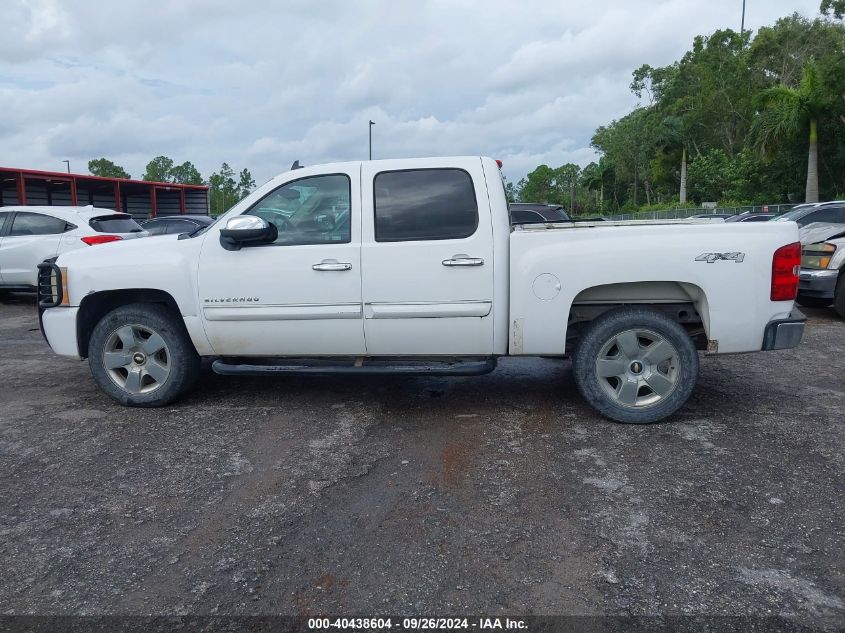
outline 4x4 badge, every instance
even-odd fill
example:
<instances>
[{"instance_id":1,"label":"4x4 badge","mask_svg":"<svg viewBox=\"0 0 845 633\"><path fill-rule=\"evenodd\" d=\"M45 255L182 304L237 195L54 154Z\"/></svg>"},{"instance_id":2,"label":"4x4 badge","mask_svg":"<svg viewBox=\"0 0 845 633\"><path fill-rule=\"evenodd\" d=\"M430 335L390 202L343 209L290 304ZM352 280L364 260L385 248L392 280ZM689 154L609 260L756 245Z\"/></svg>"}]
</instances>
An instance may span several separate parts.
<instances>
[{"instance_id":1,"label":"4x4 badge","mask_svg":"<svg viewBox=\"0 0 845 633\"><path fill-rule=\"evenodd\" d=\"M694 259L697 261L704 261L708 263L713 263L719 260L729 261L733 261L737 263L740 263L744 261L745 253L739 252L727 252L725 253L703 253Z\"/></svg>"}]
</instances>

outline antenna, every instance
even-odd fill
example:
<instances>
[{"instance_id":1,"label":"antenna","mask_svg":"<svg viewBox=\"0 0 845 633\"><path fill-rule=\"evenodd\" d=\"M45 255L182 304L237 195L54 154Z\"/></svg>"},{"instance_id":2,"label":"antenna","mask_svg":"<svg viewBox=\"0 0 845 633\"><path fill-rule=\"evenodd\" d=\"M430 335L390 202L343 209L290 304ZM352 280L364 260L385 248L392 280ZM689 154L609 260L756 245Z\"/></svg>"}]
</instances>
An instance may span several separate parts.
<instances>
[{"instance_id":1,"label":"antenna","mask_svg":"<svg viewBox=\"0 0 845 633\"><path fill-rule=\"evenodd\" d=\"M300 165L300 163L298 159L292 164L290 170L295 170L300 169L304 166Z\"/></svg>"}]
</instances>

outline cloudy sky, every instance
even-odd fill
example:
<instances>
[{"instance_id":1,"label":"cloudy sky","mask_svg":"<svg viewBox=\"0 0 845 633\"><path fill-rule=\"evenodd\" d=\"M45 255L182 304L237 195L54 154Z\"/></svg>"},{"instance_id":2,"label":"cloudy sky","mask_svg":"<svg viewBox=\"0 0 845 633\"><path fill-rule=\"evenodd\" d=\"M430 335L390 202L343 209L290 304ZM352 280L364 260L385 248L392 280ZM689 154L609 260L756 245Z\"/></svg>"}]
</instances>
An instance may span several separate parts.
<instances>
[{"instance_id":1,"label":"cloudy sky","mask_svg":"<svg viewBox=\"0 0 845 633\"><path fill-rule=\"evenodd\" d=\"M374 120L374 158L459 154L488 155L504 160L506 176L516 180L538 164L588 163L594 156L588 142L595 128L627 113L637 102L628 90L632 70L643 63L666 65L687 51L694 36L725 27L739 28L742 0L547 0L543 2L444 0L238 2L210 0L96 2L92 0L4 0L0 26L0 165L63 171L66 158L74 171L85 172L88 159L105 156L124 166L135 177L140 177L147 161L157 154L194 162L206 178L224 160L238 170L248 166L259 184L299 159L305 164L367 158L367 120ZM820 0L747 0L746 28L756 29L794 11L815 16Z\"/></svg>"}]
</instances>

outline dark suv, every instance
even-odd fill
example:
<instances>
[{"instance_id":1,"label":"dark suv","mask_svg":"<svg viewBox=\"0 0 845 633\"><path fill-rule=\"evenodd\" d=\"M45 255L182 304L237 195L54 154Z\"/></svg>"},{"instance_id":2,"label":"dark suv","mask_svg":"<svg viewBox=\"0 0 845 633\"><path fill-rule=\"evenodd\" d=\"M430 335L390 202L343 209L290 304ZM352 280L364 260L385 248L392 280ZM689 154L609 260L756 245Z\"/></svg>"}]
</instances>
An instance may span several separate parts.
<instances>
[{"instance_id":1,"label":"dark suv","mask_svg":"<svg viewBox=\"0 0 845 633\"><path fill-rule=\"evenodd\" d=\"M566 222L571 221L568 215L560 205L556 205L539 203L510 203L509 208L511 219L511 224L540 223L551 222Z\"/></svg>"}]
</instances>

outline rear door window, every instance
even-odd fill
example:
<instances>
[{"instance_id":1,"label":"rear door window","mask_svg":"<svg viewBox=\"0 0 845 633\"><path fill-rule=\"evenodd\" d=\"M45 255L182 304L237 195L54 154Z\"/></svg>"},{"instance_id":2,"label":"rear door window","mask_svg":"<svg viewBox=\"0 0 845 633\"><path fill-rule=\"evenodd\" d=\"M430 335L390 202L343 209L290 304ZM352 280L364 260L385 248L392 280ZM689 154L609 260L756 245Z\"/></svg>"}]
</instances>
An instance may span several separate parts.
<instances>
[{"instance_id":1,"label":"rear door window","mask_svg":"<svg viewBox=\"0 0 845 633\"><path fill-rule=\"evenodd\" d=\"M424 169L382 172L376 175L374 181L375 239L379 242L461 239L474 235L479 223L478 207L472 180L469 174L461 169Z\"/></svg>"},{"instance_id":2,"label":"rear door window","mask_svg":"<svg viewBox=\"0 0 845 633\"><path fill-rule=\"evenodd\" d=\"M49 215L27 212L19 212L15 215L9 236L23 236L60 234L73 229L74 225L70 224L64 220Z\"/></svg>"},{"instance_id":3,"label":"rear door window","mask_svg":"<svg viewBox=\"0 0 845 633\"><path fill-rule=\"evenodd\" d=\"M5 213L0 213L0 236L4 235L3 234L4 229L9 218L11 214L7 212L3 212Z\"/></svg>"},{"instance_id":4,"label":"rear door window","mask_svg":"<svg viewBox=\"0 0 845 633\"><path fill-rule=\"evenodd\" d=\"M129 216L125 215L114 215L110 216L103 216L91 219L89 223L90 227L96 231L102 233L130 233L143 231L143 228Z\"/></svg>"}]
</instances>

